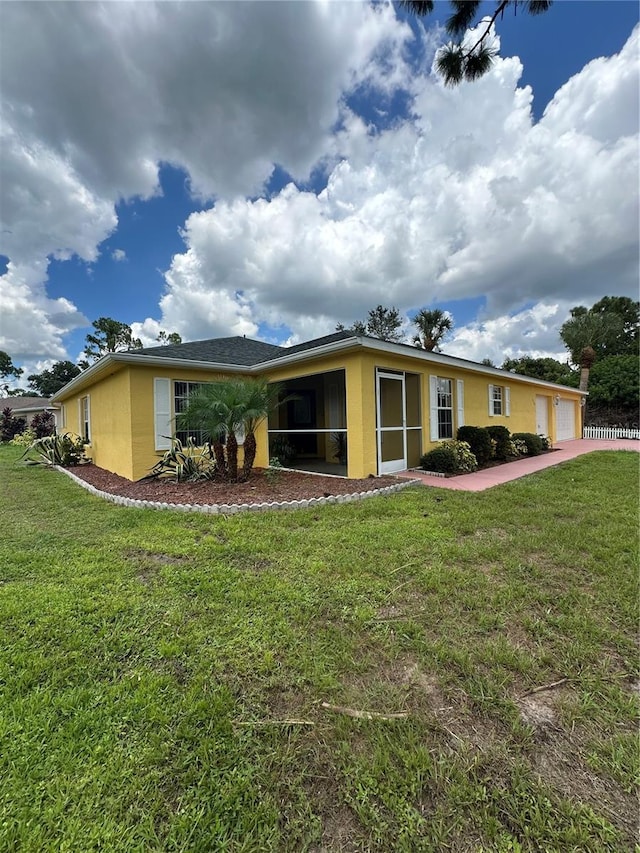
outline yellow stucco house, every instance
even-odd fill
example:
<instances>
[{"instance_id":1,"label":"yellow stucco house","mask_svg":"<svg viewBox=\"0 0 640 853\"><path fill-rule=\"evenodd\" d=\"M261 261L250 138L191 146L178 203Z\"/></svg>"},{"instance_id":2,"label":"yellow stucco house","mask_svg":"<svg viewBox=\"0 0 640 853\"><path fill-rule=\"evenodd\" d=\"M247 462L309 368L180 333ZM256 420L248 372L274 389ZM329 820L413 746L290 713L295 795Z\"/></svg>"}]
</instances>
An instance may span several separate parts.
<instances>
[{"instance_id":1,"label":"yellow stucco house","mask_svg":"<svg viewBox=\"0 0 640 853\"><path fill-rule=\"evenodd\" d=\"M501 424L513 432L531 432L549 435L554 443L579 437L583 394L577 390L461 359L344 331L286 348L242 337L221 338L105 355L59 391L51 401L60 406L61 429L82 435L88 440L87 455L99 466L134 481L146 475L170 445L170 437L175 434L174 417L196 384L231 375L260 376L282 384L290 397L258 431L256 465L264 467L287 444L292 457L288 467L358 478L400 471L417 465L421 455L444 439L454 437L459 426Z\"/></svg>"}]
</instances>

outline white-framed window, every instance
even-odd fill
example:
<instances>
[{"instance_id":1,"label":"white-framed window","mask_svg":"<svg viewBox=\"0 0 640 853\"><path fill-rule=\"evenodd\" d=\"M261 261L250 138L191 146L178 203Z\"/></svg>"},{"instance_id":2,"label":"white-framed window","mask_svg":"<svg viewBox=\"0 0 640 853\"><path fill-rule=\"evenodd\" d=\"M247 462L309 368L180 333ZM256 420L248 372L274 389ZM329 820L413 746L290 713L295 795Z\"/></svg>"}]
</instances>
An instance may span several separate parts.
<instances>
[{"instance_id":1,"label":"white-framed window","mask_svg":"<svg viewBox=\"0 0 640 853\"><path fill-rule=\"evenodd\" d=\"M173 402L175 415L185 411L188 403L189 396L196 391L210 383L202 382L176 381L172 384L174 385ZM184 445L190 435L200 447L206 440L206 436L204 432L199 430L176 430L175 435ZM240 427L236 432L236 438L239 445L244 444L244 430ZM220 437L222 442L225 443L226 437L223 433Z\"/></svg>"},{"instance_id":2,"label":"white-framed window","mask_svg":"<svg viewBox=\"0 0 640 853\"><path fill-rule=\"evenodd\" d=\"M453 398L452 379L437 377L437 411L438 439L448 439L453 438Z\"/></svg>"},{"instance_id":3,"label":"white-framed window","mask_svg":"<svg viewBox=\"0 0 640 853\"><path fill-rule=\"evenodd\" d=\"M503 387L498 385L492 385L492 410L491 414L495 416L501 416L503 413Z\"/></svg>"},{"instance_id":4,"label":"white-framed window","mask_svg":"<svg viewBox=\"0 0 640 853\"><path fill-rule=\"evenodd\" d=\"M90 399L89 394L80 398L80 432L83 439L87 442L91 442L91 429L90 406Z\"/></svg>"},{"instance_id":5,"label":"white-framed window","mask_svg":"<svg viewBox=\"0 0 640 853\"><path fill-rule=\"evenodd\" d=\"M429 376L430 416L430 441L436 441L450 439L455 436L455 430L464 424L464 380L456 380L454 385L454 380L447 377Z\"/></svg>"},{"instance_id":6,"label":"white-framed window","mask_svg":"<svg viewBox=\"0 0 640 853\"><path fill-rule=\"evenodd\" d=\"M489 416L510 416L510 387L497 385L489 384L488 389Z\"/></svg>"}]
</instances>

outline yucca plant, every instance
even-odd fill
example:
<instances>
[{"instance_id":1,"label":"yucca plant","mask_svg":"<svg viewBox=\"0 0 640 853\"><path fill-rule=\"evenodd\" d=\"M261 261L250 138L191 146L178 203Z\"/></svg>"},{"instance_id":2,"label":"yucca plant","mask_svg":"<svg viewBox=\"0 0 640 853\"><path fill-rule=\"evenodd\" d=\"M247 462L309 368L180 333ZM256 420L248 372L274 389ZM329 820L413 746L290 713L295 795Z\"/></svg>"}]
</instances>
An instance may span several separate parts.
<instances>
[{"instance_id":1,"label":"yucca plant","mask_svg":"<svg viewBox=\"0 0 640 853\"><path fill-rule=\"evenodd\" d=\"M171 439L171 447L143 479L172 478L177 482L191 482L206 479L212 479L216 472L216 466L212 451L211 445L207 444L203 447L198 447L193 438L189 437L185 445L177 438Z\"/></svg>"},{"instance_id":2,"label":"yucca plant","mask_svg":"<svg viewBox=\"0 0 640 853\"><path fill-rule=\"evenodd\" d=\"M70 467L78 465L85 461L84 450L86 442L81 437L73 436L70 432L58 435L52 435L37 439L27 447L21 458L27 457L31 454L38 454L38 459L26 458L26 463L32 465L39 464L53 466Z\"/></svg>"}]
</instances>

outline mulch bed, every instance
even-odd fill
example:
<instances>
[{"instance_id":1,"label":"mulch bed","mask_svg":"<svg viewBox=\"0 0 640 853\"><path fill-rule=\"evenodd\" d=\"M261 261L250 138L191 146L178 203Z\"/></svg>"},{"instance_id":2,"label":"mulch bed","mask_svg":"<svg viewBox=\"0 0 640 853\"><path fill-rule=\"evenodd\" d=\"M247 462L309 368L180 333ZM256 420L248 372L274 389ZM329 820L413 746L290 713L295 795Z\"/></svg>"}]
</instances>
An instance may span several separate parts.
<instances>
[{"instance_id":1,"label":"mulch bed","mask_svg":"<svg viewBox=\"0 0 640 853\"><path fill-rule=\"evenodd\" d=\"M90 463L69 469L73 474L101 491L128 498L174 504L208 505L217 504L234 505L239 504L291 501L366 492L392 485L396 479L388 477L372 477L365 479L344 479L296 472L280 471L271 483L264 473L264 469L255 469L247 482L234 484L212 481L177 483L169 479L159 479L133 482Z\"/></svg>"}]
</instances>

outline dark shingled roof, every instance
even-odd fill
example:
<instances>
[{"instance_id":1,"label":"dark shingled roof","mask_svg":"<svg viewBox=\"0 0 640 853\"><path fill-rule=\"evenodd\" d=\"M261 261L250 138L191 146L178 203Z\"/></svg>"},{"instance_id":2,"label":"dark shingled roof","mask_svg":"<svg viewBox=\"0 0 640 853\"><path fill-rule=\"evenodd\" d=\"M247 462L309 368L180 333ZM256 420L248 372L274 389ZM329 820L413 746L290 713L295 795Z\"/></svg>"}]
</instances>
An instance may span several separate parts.
<instances>
[{"instance_id":1,"label":"dark shingled roof","mask_svg":"<svg viewBox=\"0 0 640 853\"><path fill-rule=\"evenodd\" d=\"M356 336L354 332L346 331L340 331L286 348L280 348L280 352L272 356L271 359L312 349L340 341L352 338Z\"/></svg>"},{"instance_id":2,"label":"dark shingled roof","mask_svg":"<svg viewBox=\"0 0 640 853\"><path fill-rule=\"evenodd\" d=\"M223 364L249 366L277 357L288 352L283 347L239 336L230 337L213 339L153 347L129 351L128 355L154 356L179 360L199 361Z\"/></svg>"}]
</instances>

